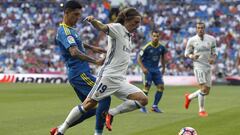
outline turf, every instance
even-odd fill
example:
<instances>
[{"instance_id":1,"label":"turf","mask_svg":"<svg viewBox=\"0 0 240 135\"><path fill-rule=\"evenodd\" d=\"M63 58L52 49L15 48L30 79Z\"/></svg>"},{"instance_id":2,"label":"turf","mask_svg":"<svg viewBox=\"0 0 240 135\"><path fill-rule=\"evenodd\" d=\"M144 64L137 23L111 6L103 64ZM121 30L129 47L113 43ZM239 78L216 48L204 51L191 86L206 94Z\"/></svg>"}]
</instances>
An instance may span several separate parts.
<instances>
[{"instance_id":1,"label":"turf","mask_svg":"<svg viewBox=\"0 0 240 135\"><path fill-rule=\"evenodd\" d=\"M240 86L214 86L210 94L207 98L206 105L209 115L207 118L202 118L198 117L198 104L196 100L191 103L189 110L185 110L183 107L183 96L185 92L191 92L195 90L195 87L189 87L166 87L166 89L162 100L159 106L164 110L163 114L150 113L144 114L138 111L139 110L130 113L119 115L114 118L113 129L112 133L105 130L105 135L113 134L114 135L177 135L177 133L182 127L189 126L194 127L197 131L199 135L238 135L240 131L240 99L239 101L240 90ZM66 84L0 84L0 135L49 135L49 129L61 123L65 118L72 107L80 103L72 88ZM95 118L93 117L81 124L69 130L65 135L94 135ZM149 102L148 109L152 105L154 92L154 87L152 87L149 97ZM113 97L111 106L113 107L122 102L114 97Z\"/></svg>"}]
</instances>

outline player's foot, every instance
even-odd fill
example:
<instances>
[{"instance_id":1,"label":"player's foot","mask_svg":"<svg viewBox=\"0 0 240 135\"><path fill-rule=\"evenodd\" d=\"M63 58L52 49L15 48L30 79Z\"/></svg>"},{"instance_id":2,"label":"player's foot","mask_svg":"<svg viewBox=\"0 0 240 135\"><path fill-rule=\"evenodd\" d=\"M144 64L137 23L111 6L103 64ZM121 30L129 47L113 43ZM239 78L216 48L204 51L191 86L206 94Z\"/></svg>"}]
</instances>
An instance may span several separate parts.
<instances>
[{"instance_id":1,"label":"player's foot","mask_svg":"<svg viewBox=\"0 0 240 135\"><path fill-rule=\"evenodd\" d=\"M63 134L59 132L58 133L58 128L52 128L50 131L50 135L65 135Z\"/></svg>"},{"instance_id":2,"label":"player's foot","mask_svg":"<svg viewBox=\"0 0 240 135\"><path fill-rule=\"evenodd\" d=\"M152 107L151 110L153 112L159 113L163 113L163 111L157 107Z\"/></svg>"},{"instance_id":3,"label":"player's foot","mask_svg":"<svg viewBox=\"0 0 240 135\"><path fill-rule=\"evenodd\" d=\"M111 114L107 114L106 117L106 124L105 124L107 129L109 130L107 131L112 131L112 127L113 117Z\"/></svg>"},{"instance_id":4,"label":"player's foot","mask_svg":"<svg viewBox=\"0 0 240 135\"><path fill-rule=\"evenodd\" d=\"M185 109L188 109L189 107L189 105L191 101L189 98L189 95L191 94L185 94Z\"/></svg>"},{"instance_id":5,"label":"player's foot","mask_svg":"<svg viewBox=\"0 0 240 135\"><path fill-rule=\"evenodd\" d=\"M143 113L148 113L147 109L145 108L147 107L143 107L139 109L141 110L140 111Z\"/></svg>"},{"instance_id":6,"label":"player's foot","mask_svg":"<svg viewBox=\"0 0 240 135\"><path fill-rule=\"evenodd\" d=\"M202 117L207 117L208 115L209 114L205 111L201 111L200 113L199 111L199 116Z\"/></svg>"}]
</instances>

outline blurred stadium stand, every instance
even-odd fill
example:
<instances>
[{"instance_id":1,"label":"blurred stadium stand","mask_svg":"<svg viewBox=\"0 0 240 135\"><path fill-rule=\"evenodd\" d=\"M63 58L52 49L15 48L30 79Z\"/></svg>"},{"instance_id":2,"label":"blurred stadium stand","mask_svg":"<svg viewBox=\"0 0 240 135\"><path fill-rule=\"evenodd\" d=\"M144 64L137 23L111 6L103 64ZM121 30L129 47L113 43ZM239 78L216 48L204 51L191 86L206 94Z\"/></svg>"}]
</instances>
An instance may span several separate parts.
<instances>
[{"instance_id":1,"label":"blurred stadium stand","mask_svg":"<svg viewBox=\"0 0 240 135\"><path fill-rule=\"evenodd\" d=\"M192 70L192 65L190 60L184 58L184 50L186 45L187 39L195 34L195 22L200 19L206 21L206 31L217 38L217 47L218 57L216 63L213 67L213 72L217 78L222 78L226 76L239 76L240 72L240 1L236 0L162 0L147 0L139 2L138 0L121 0L111 2L106 0L82 0L83 7L82 19L89 15L93 15L105 23L112 22L115 18L120 9L130 5L135 7L142 13L143 17L142 24L134 35L134 40L135 48L132 54L132 62L127 74L141 74L141 70L137 65L136 57L141 47L150 40L149 34L153 28L161 31L161 42L168 48L167 59L168 61L167 66L166 75L182 76L189 75L193 75ZM54 41L56 30L63 14L61 5L65 0L42 0L38 1L32 0L0 0L0 73L65 73L65 68L59 53L59 49L55 46ZM90 44L106 48L106 37L103 33L99 33L87 23L79 22L76 27L84 42ZM95 57L100 57L90 52L88 52ZM92 64L94 72L96 68Z\"/></svg>"}]
</instances>

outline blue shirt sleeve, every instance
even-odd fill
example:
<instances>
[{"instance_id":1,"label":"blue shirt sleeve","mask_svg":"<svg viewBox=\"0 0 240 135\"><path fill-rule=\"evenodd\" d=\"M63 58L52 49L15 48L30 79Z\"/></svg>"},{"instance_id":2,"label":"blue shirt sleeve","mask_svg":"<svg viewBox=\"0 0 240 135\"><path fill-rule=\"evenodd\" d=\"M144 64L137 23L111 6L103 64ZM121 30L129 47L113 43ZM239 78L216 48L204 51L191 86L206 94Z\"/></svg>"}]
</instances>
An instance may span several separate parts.
<instances>
[{"instance_id":1,"label":"blue shirt sleeve","mask_svg":"<svg viewBox=\"0 0 240 135\"><path fill-rule=\"evenodd\" d=\"M76 46L77 44L75 40L73 35L71 33L69 29L68 28L69 32L70 33L66 33L63 29L65 28L61 28L61 30L59 32L59 39L58 39L67 50L70 46Z\"/></svg>"}]
</instances>

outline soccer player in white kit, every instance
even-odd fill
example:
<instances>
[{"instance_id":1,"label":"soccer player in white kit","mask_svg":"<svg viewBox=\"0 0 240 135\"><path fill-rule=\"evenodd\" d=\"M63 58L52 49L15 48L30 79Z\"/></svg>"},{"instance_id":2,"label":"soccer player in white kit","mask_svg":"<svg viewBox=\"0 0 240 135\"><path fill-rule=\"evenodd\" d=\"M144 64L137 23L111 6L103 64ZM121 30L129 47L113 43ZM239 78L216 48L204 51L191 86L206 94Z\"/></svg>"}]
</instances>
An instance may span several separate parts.
<instances>
[{"instance_id":1,"label":"soccer player in white kit","mask_svg":"<svg viewBox=\"0 0 240 135\"><path fill-rule=\"evenodd\" d=\"M200 89L190 94L185 94L185 108L188 109L190 103L194 98L198 97L199 107L199 116L204 117L208 116L208 114L205 109L204 107L205 103L205 96L209 94L210 88L212 84L211 79L212 72L211 70L211 66L215 61L217 55L216 54L216 40L213 36L206 34L205 33L205 24L202 22L198 22L196 26L196 28L197 34L188 40L185 52L185 56L193 60L194 72L195 76L200 87Z\"/></svg>"},{"instance_id":2,"label":"soccer player in white kit","mask_svg":"<svg viewBox=\"0 0 240 135\"><path fill-rule=\"evenodd\" d=\"M141 89L127 82L125 77L130 59L131 50L133 49L131 34L133 32L138 28L141 21L141 16L139 12L134 8L126 8L120 12L115 22L116 23L104 24L99 21L92 16L88 16L85 20L89 22L97 29L102 31L108 35L108 46L107 55L103 65L99 73L95 84L85 101L80 105L73 108L67 117L65 121L58 129L58 134L63 135L66 130L70 124L80 117L85 113L96 106L98 102L102 99L111 95L114 95L125 101L116 107L110 110L106 116L106 126L109 131L113 130L112 129L111 124L113 117L118 114L132 111L147 105L148 101L147 96L143 93ZM95 133L95 135L101 135L99 134Z\"/></svg>"}]
</instances>

